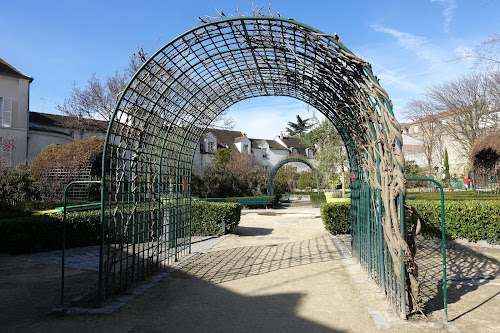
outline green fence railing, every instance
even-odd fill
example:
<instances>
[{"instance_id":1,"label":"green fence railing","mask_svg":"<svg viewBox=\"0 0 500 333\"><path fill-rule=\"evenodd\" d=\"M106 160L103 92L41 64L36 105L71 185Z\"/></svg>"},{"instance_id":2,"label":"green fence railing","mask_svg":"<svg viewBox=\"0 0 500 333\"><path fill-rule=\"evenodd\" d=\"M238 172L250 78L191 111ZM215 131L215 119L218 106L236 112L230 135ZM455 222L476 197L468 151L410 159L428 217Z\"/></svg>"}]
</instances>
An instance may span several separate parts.
<instances>
[{"instance_id":1,"label":"green fence railing","mask_svg":"<svg viewBox=\"0 0 500 333\"><path fill-rule=\"evenodd\" d=\"M442 187L440 183L434 179L430 178L407 178L408 181L428 181L432 182L436 184L440 190L441 198L441 214L442 248L442 257L443 279L443 303L444 309L445 321L448 322L447 307L447 289L446 266L446 258L445 235L445 222L444 199L444 192Z\"/></svg>"}]
</instances>

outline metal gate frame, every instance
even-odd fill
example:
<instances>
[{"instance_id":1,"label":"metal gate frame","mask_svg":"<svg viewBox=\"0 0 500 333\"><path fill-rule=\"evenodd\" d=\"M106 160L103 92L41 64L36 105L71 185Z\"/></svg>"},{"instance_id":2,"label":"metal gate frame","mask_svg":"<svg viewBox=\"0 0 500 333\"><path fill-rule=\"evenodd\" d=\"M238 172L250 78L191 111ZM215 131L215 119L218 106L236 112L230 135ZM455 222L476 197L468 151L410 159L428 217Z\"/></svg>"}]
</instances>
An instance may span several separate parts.
<instances>
[{"instance_id":1,"label":"metal gate frame","mask_svg":"<svg viewBox=\"0 0 500 333\"><path fill-rule=\"evenodd\" d=\"M404 165L400 127L393 114L391 102L372 71L370 64L355 55L342 43L337 35L330 35L293 20L270 16L241 16L211 20L182 34L161 48L147 60L133 77L120 97L110 121L103 153L101 228L101 258L98 303L122 293L190 251L191 175L194 155L204 131L221 112L238 102L258 96L286 96L305 102L324 114L337 129L345 144L351 169L355 171L355 187L352 208L353 240L360 262L369 268L373 277L387 289L397 308L404 312L404 279L400 282L394 281L394 269L404 271L404 261L383 249L387 241L380 229L380 219L398 226L404 219L402 205L405 189L401 176ZM387 196L389 189L396 189L397 197ZM394 216L395 206L400 211Z\"/></svg>"},{"instance_id":2,"label":"metal gate frame","mask_svg":"<svg viewBox=\"0 0 500 333\"><path fill-rule=\"evenodd\" d=\"M274 179L279 169L286 164L295 162L302 163L308 166L314 172L316 180L317 186L317 193L320 193L320 183L318 174L316 170L312 165L312 164L301 158L294 157L290 158L286 158L277 163L273 168L270 173L268 180L268 195L273 195L274 193Z\"/></svg>"}]
</instances>

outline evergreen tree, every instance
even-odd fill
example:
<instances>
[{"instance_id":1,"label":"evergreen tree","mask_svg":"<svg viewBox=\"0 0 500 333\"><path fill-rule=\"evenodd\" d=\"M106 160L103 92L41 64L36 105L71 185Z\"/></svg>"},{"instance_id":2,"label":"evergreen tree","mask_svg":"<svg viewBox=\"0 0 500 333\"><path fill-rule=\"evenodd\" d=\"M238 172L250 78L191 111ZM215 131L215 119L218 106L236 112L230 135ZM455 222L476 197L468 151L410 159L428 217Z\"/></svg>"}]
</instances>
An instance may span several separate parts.
<instances>
[{"instance_id":1,"label":"evergreen tree","mask_svg":"<svg viewBox=\"0 0 500 333\"><path fill-rule=\"evenodd\" d=\"M445 181L449 181L450 179L449 165L449 161L448 152L446 148L445 147L444 163Z\"/></svg>"},{"instance_id":2,"label":"evergreen tree","mask_svg":"<svg viewBox=\"0 0 500 333\"><path fill-rule=\"evenodd\" d=\"M310 118L304 119L303 119L298 115L295 117L297 118L297 122L296 123L290 122L288 122L288 126L290 126L286 128L286 130L289 135L293 136L297 135L300 136L306 133L313 125L309 124Z\"/></svg>"}]
</instances>

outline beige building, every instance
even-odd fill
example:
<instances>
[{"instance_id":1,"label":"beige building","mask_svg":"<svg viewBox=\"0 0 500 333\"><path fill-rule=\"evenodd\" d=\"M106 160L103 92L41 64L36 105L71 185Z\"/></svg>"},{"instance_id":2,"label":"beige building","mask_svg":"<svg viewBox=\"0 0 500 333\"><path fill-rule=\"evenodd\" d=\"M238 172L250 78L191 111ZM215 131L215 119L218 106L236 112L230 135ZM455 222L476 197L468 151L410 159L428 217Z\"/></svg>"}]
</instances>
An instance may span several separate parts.
<instances>
[{"instance_id":1,"label":"beige building","mask_svg":"<svg viewBox=\"0 0 500 333\"><path fill-rule=\"evenodd\" d=\"M428 168L428 159L425 151L428 146L432 146L432 157L431 164L440 168L444 166L444 160L445 148L448 152L450 170L450 174L460 177L465 176L470 167L469 152L476 140L500 128L500 113L497 107L490 105L481 108L477 107L443 112L423 117L412 122L401 124L403 136L403 153L406 146L405 136L421 140L421 147L415 146L413 142L407 146L405 156L406 160L415 160L420 167Z\"/></svg>"}]
</instances>

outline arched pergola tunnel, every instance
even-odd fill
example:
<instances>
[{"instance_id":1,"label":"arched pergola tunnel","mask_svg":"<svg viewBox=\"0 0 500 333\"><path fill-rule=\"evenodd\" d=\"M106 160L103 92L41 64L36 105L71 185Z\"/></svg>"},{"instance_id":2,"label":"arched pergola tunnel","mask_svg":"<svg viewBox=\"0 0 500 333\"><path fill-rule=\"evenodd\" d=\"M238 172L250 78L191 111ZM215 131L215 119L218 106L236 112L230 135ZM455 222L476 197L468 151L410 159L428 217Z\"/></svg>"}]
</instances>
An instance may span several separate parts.
<instances>
[{"instance_id":1,"label":"arched pergola tunnel","mask_svg":"<svg viewBox=\"0 0 500 333\"><path fill-rule=\"evenodd\" d=\"M318 174L315 168L307 161L301 158L292 157L290 158L285 158L277 163L270 172L268 180L268 195L273 195L274 193L274 179L277 173L281 167L289 163L301 163L306 165L314 172L316 181L317 189L317 193L321 192L320 191L320 183Z\"/></svg>"},{"instance_id":2,"label":"arched pergola tunnel","mask_svg":"<svg viewBox=\"0 0 500 333\"><path fill-rule=\"evenodd\" d=\"M108 130L103 171L102 242L99 287L99 298L106 298L130 288L139 280L159 270L190 251L191 173L195 150L204 131L220 113L242 100L263 96L287 96L304 102L314 107L335 125L344 142L355 179L352 185L352 248L361 263L384 289L402 314L406 311L404 285L406 280L414 277L401 278L404 262L413 263L405 237L401 203L405 194L400 130L387 95L371 72L371 66L348 50L337 38L290 19L260 16L227 18L203 24L179 36L157 51L136 73L119 99Z\"/></svg>"}]
</instances>

